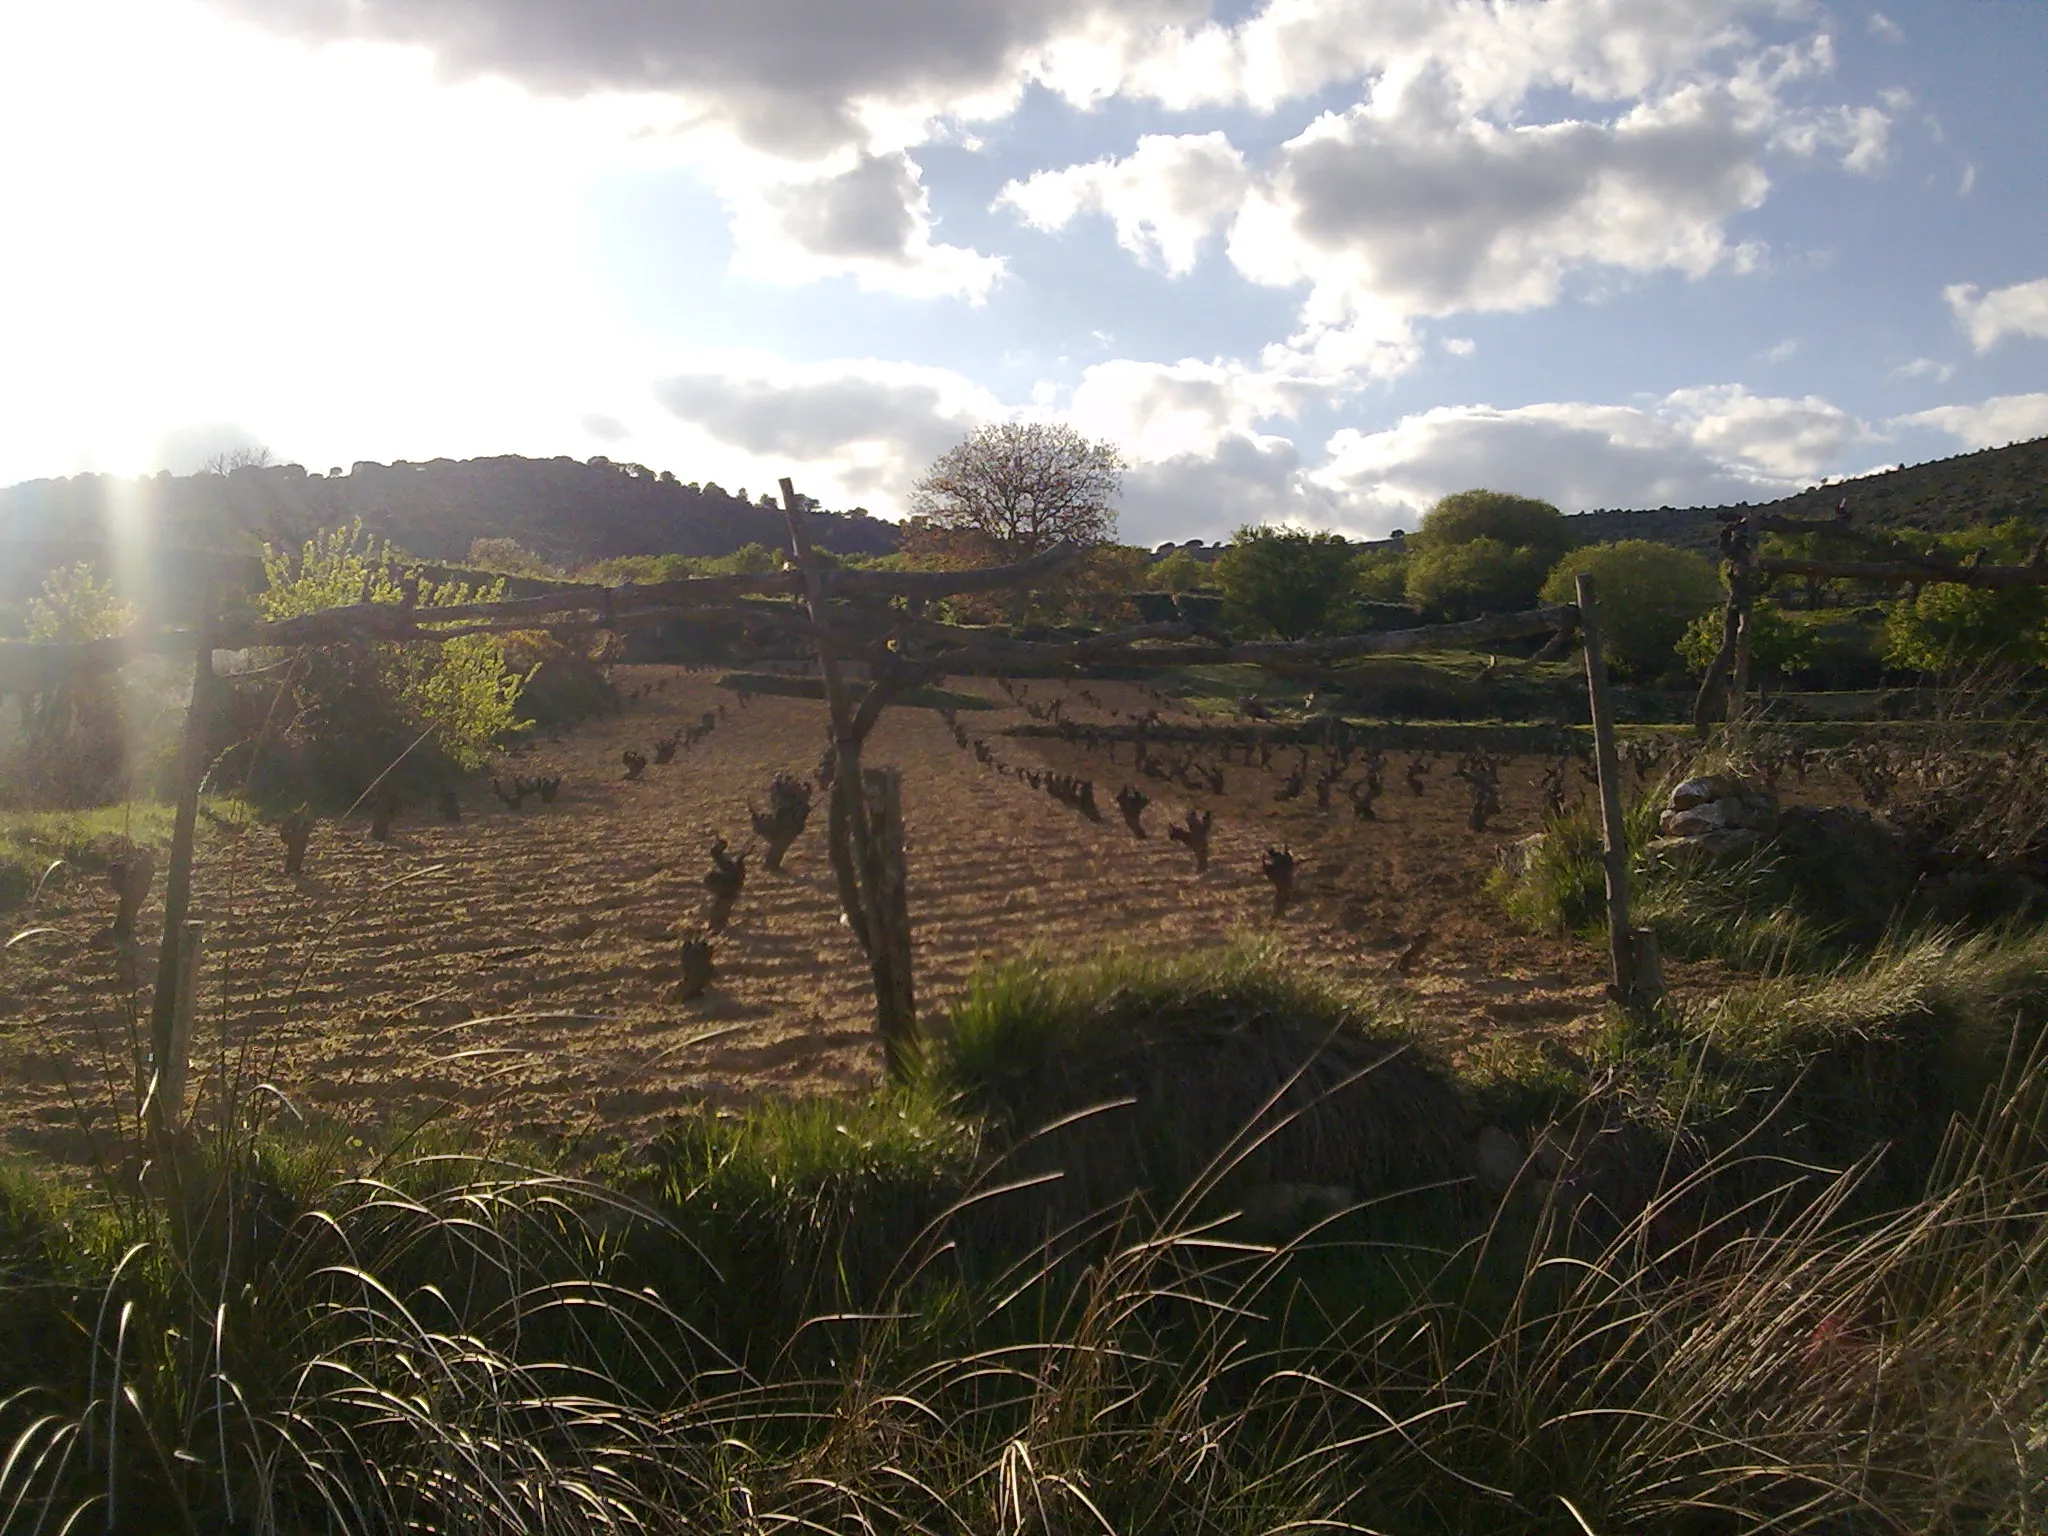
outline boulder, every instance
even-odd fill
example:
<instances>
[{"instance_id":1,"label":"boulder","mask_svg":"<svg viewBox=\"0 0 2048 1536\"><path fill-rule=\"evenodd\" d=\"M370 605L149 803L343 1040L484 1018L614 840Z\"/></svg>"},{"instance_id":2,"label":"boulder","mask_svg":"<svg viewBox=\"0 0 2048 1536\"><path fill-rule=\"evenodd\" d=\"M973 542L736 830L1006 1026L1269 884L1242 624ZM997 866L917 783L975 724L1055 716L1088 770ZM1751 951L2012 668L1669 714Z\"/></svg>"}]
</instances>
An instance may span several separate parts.
<instances>
[{"instance_id":1,"label":"boulder","mask_svg":"<svg viewBox=\"0 0 2048 1536\"><path fill-rule=\"evenodd\" d=\"M1496 855L1496 865L1509 880L1519 880L1526 875L1536 856L1545 844L1548 834L1539 832L1512 841L1500 847Z\"/></svg>"},{"instance_id":2,"label":"boulder","mask_svg":"<svg viewBox=\"0 0 2048 1536\"><path fill-rule=\"evenodd\" d=\"M1727 775L1703 775L1684 781L1672 791L1669 801L1671 811L1684 811L1711 802L1742 796L1746 787L1739 781Z\"/></svg>"}]
</instances>

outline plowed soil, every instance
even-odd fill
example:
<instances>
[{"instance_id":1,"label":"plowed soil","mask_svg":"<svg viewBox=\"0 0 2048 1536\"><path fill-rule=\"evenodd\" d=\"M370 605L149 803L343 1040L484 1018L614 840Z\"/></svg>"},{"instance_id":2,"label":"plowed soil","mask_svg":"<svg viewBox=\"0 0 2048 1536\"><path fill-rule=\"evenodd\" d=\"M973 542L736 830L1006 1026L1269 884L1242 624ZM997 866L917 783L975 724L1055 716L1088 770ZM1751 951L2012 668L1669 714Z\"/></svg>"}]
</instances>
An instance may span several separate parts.
<instances>
[{"instance_id":1,"label":"plowed soil","mask_svg":"<svg viewBox=\"0 0 2048 1536\"><path fill-rule=\"evenodd\" d=\"M837 911L819 811L777 875L754 861L704 997L671 1003L679 937L695 924L711 840L749 841L748 811L778 769L809 775L825 745L822 703L768 696L743 704L708 671L622 668L629 709L509 758L500 776L563 774L558 802L506 808L483 779L464 790L460 825L416 807L383 844L357 819L318 828L305 877L287 879L274 835L203 824L193 912L209 924L192 1071L195 1104L221 1075L269 1084L305 1118L392 1129L445 1117L545 1138L642 1134L689 1105L743 1103L764 1095L859 1094L879 1079L866 965ZM1270 929L1303 965L1378 984L1453 1055L1501 1038L1572 1043L1599 1017L1605 960L1597 946L1515 931L1484 887L1500 846L1540 825L1540 761L1511 759L1502 781L1503 812L1484 834L1467 830L1468 794L1440 761L1418 796L1402 781L1407 755L1390 756L1378 822L1356 821L1340 787L1329 808L1274 797L1297 755L1281 748L1268 769L1230 762L1223 795L1158 783L1074 744L1003 737L1024 715L990 683L979 690L1003 708L959 716L1009 770L1056 769L1092 777L1105 820L1098 825L959 747L930 709L892 709L869 744L868 761L902 768L920 1011L941 1013L978 962L1027 948L1074 954L1112 943L1175 953ZM113 901L104 879L60 877L9 929L42 928L0 957L0 1148L77 1159L91 1150L81 1127L134 1112L131 1041L146 1007L157 934L152 910L131 953L105 942ZM1064 697L1068 718L1092 722L1165 705L1132 686L1096 683L1088 705L1075 689L1040 683L1031 701ZM620 757L710 710L723 716L707 738L635 783L623 780ZM1164 827L1193 804L1216 812L1211 863L1201 876ZM1277 842L1301 859L1296 906L1276 922L1259 860ZM1125 782L1153 796L1143 841L1126 830L1112 801ZM1678 966L1676 985L1711 984L1712 970Z\"/></svg>"}]
</instances>

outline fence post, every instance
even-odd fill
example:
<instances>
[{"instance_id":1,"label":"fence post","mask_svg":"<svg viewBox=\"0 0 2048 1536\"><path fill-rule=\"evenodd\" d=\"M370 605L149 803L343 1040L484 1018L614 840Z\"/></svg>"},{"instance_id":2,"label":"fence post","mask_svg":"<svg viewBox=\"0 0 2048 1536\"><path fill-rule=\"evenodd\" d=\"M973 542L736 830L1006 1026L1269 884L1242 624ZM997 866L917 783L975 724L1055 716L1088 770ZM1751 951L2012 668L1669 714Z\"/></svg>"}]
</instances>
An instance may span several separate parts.
<instances>
[{"instance_id":1,"label":"fence post","mask_svg":"<svg viewBox=\"0 0 2048 1536\"><path fill-rule=\"evenodd\" d=\"M153 1080L147 1096L147 1129L161 1151L168 1151L182 1105L169 1107L167 1075L176 1053L176 1033L192 875L199 797L208 764L206 717L213 685L213 605L210 592L200 614L192 687L181 753L179 791L166 884L164 918L153 997L149 1038Z\"/></svg>"},{"instance_id":2,"label":"fence post","mask_svg":"<svg viewBox=\"0 0 2048 1536\"><path fill-rule=\"evenodd\" d=\"M1631 1010L1639 1006L1635 938L1630 924L1629 859L1611 700L1594 577L1580 573L1575 584L1584 649L1600 798L1609 941L1615 1000Z\"/></svg>"}]
</instances>

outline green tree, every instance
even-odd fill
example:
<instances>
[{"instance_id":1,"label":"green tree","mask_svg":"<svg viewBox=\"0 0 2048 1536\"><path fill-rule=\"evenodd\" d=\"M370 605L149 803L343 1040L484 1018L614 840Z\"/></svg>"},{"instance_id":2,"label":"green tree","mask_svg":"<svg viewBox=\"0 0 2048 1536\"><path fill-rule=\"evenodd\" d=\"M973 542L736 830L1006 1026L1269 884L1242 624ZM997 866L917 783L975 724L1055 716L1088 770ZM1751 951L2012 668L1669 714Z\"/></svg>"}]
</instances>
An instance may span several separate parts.
<instances>
[{"instance_id":1,"label":"green tree","mask_svg":"<svg viewBox=\"0 0 2048 1536\"><path fill-rule=\"evenodd\" d=\"M1214 566L1216 577L1234 614L1290 641L1324 631L1336 607L1352 587L1355 551L1341 535L1268 526L1242 528Z\"/></svg>"},{"instance_id":2,"label":"green tree","mask_svg":"<svg viewBox=\"0 0 2048 1536\"><path fill-rule=\"evenodd\" d=\"M1985 664L2035 666L2048 662L2048 589L2026 588L1998 591L1976 589L1954 583L1928 583L1914 597L1898 599L1887 609L1885 630L1886 658L1893 666L1929 674Z\"/></svg>"},{"instance_id":3,"label":"green tree","mask_svg":"<svg viewBox=\"0 0 2048 1536\"><path fill-rule=\"evenodd\" d=\"M1583 573L1595 577L1606 650L1618 668L1638 678L1652 678L1673 667L1679 642L1696 619L1724 602L1723 588L1715 567L1700 555L1639 538L1581 548L1560 559L1543 584L1540 595L1546 603L1574 602L1576 577Z\"/></svg>"},{"instance_id":4,"label":"green tree","mask_svg":"<svg viewBox=\"0 0 2048 1536\"><path fill-rule=\"evenodd\" d=\"M1215 576L1211 566L1195 557L1184 548L1151 564L1145 578L1153 590L1178 593L1193 590L1209 584Z\"/></svg>"},{"instance_id":5,"label":"green tree","mask_svg":"<svg viewBox=\"0 0 2048 1536\"><path fill-rule=\"evenodd\" d=\"M1813 629L1790 618L1782 608L1767 598L1758 598L1751 610L1750 664L1754 673L1784 677L1811 665L1819 652ZM1676 648L1679 658L1694 675L1703 675L1719 652L1724 625L1720 606L1703 611L1688 625Z\"/></svg>"},{"instance_id":6,"label":"green tree","mask_svg":"<svg viewBox=\"0 0 2048 1536\"><path fill-rule=\"evenodd\" d=\"M1409 553L1404 567L1407 598L1433 619L1457 621L1495 612L1513 612L1532 607L1551 562L1548 553L1531 547L1513 547L1493 537L1482 536L1463 543L1426 545Z\"/></svg>"},{"instance_id":7,"label":"green tree","mask_svg":"<svg viewBox=\"0 0 2048 1536\"><path fill-rule=\"evenodd\" d=\"M322 789L352 798L402 755L430 770L436 759L464 772L484 767L495 745L519 726L515 708L524 678L507 670L502 642L494 635L466 635L437 642L350 644L306 648L292 672L295 703L293 741L311 759L309 775ZM267 619L286 619L359 604L413 604L418 610L502 599L503 584L436 583L396 563L390 547L370 537L359 523L321 533L293 555L266 545L264 564L268 584L255 603Z\"/></svg>"},{"instance_id":8,"label":"green tree","mask_svg":"<svg viewBox=\"0 0 2048 1536\"><path fill-rule=\"evenodd\" d=\"M1999 665L2038 666L2048 662L2048 588L2019 588L1997 591L1931 581L1912 595L1893 600L1886 612L1886 655L1891 665L1925 673L1938 673L1958 666ZM1957 560L1980 558L1996 565L2026 561L2039 531L2029 522L2012 518L1997 525L1945 535L1938 542L1939 552Z\"/></svg>"},{"instance_id":9,"label":"green tree","mask_svg":"<svg viewBox=\"0 0 2048 1536\"><path fill-rule=\"evenodd\" d=\"M1445 496L1433 505L1410 540L1418 549L1463 544L1484 538L1494 539L1509 547L1534 549L1548 554L1553 562L1578 542L1558 507L1548 501L1485 489L1472 489Z\"/></svg>"},{"instance_id":10,"label":"green tree","mask_svg":"<svg viewBox=\"0 0 2048 1536\"><path fill-rule=\"evenodd\" d=\"M1362 551L1354 562L1354 595L1362 600L1375 603L1400 603L1407 597L1408 554L1402 542L1391 547Z\"/></svg>"},{"instance_id":11,"label":"green tree","mask_svg":"<svg viewBox=\"0 0 2048 1536\"><path fill-rule=\"evenodd\" d=\"M1495 611L1516 611L1533 605L1546 574L1576 541L1559 508L1547 501L1484 489L1472 489L1442 497L1425 516L1419 529L1407 539L1407 596L1436 618L1457 619Z\"/></svg>"}]
</instances>

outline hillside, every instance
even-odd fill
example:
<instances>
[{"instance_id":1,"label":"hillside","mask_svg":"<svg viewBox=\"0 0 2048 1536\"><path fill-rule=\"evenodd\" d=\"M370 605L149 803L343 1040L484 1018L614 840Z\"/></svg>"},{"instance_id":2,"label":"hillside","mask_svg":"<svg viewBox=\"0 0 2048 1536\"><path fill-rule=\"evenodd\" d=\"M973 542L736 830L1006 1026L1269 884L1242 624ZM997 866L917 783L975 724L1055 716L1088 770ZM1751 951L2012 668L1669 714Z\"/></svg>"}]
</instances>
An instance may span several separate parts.
<instances>
[{"instance_id":1,"label":"hillside","mask_svg":"<svg viewBox=\"0 0 2048 1536\"><path fill-rule=\"evenodd\" d=\"M565 567L607 557L643 554L723 555L753 541L776 546L785 536L782 514L716 486L679 482L672 473L608 461L506 457L385 464L363 462L320 476L295 465L235 469L232 473L126 479L91 474L30 482L0 491L0 542L90 549L107 545L116 524L150 530L145 542L159 547L252 550L264 540L298 541L315 529L360 518L370 530L427 559L460 560L477 537L510 537ZM894 527L863 513L816 518L813 537L823 546L845 554L884 553L894 548Z\"/></svg>"},{"instance_id":2,"label":"hillside","mask_svg":"<svg viewBox=\"0 0 2048 1536\"><path fill-rule=\"evenodd\" d=\"M1906 527L1939 532L1992 523L2014 516L2048 517L2048 437L1831 483L1748 509L1795 517L1827 519L1845 497L1856 520L1864 526ZM1712 554L1716 551L1717 512L1737 508L1662 508L1636 511L1606 510L1575 516L1573 525L1588 543L1632 538L1646 539Z\"/></svg>"}]
</instances>

